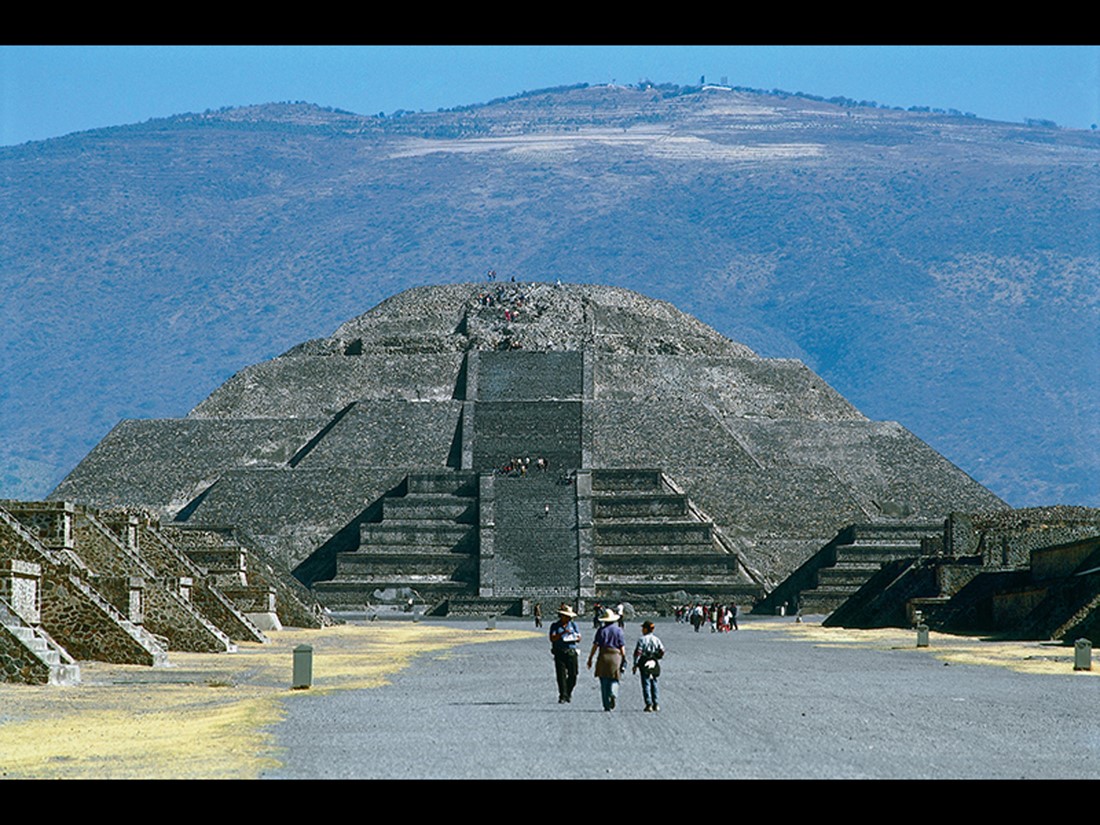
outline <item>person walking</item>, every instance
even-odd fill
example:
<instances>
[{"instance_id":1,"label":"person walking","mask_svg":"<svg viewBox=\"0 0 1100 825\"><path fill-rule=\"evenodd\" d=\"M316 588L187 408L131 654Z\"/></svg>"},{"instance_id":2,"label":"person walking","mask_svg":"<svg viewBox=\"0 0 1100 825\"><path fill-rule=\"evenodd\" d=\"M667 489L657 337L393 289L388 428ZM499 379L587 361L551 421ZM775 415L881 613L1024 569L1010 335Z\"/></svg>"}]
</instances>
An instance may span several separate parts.
<instances>
[{"instance_id":1,"label":"person walking","mask_svg":"<svg viewBox=\"0 0 1100 825\"><path fill-rule=\"evenodd\" d=\"M558 609L558 620L550 625L549 636L554 663L559 696L559 704L571 702L571 696L576 684L578 673L578 646L582 636L573 620L577 615L564 601Z\"/></svg>"},{"instance_id":2,"label":"person walking","mask_svg":"<svg viewBox=\"0 0 1100 825\"><path fill-rule=\"evenodd\" d=\"M596 663L595 676L600 679L602 704L606 712L615 709L620 676L626 665L625 639L623 629L617 625L619 617L611 608L606 608L599 617L601 626L595 635L594 640L587 662L587 668L592 670L593 658L598 654Z\"/></svg>"},{"instance_id":3,"label":"person walking","mask_svg":"<svg viewBox=\"0 0 1100 825\"><path fill-rule=\"evenodd\" d=\"M541 603L535 602L533 609L533 616L536 629L541 628L543 625L542 618Z\"/></svg>"},{"instance_id":4,"label":"person walking","mask_svg":"<svg viewBox=\"0 0 1100 825\"><path fill-rule=\"evenodd\" d=\"M653 622L647 621L642 624L642 636L637 642L634 650L632 673L640 673L642 692L645 705L645 712L659 712L658 678L660 675L660 660L665 656L665 649L661 641L653 632L655 628Z\"/></svg>"}]
</instances>

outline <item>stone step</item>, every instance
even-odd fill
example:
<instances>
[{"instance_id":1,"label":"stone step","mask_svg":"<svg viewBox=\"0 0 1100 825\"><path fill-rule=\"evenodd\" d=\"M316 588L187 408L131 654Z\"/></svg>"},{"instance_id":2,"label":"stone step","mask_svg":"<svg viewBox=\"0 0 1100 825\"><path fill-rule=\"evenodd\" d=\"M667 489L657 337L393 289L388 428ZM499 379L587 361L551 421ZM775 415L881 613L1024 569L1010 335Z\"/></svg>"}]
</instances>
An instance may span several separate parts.
<instances>
[{"instance_id":1,"label":"stone step","mask_svg":"<svg viewBox=\"0 0 1100 825\"><path fill-rule=\"evenodd\" d=\"M872 562L881 563L898 559L916 557L920 555L920 545L893 544L873 544L841 545L836 548L836 564L867 564Z\"/></svg>"},{"instance_id":2,"label":"stone step","mask_svg":"<svg viewBox=\"0 0 1100 825\"><path fill-rule=\"evenodd\" d=\"M651 561L664 564L676 564L688 567L699 564L710 564L714 563L736 565L737 560L735 555L719 552L710 545L695 543L685 544L653 545L598 545L594 548L595 556L598 562L617 565L634 564L643 564Z\"/></svg>"},{"instance_id":3,"label":"stone step","mask_svg":"<svg viewBox=\"0 0 1100 825\"><path fill-rule=\"evenodd\" d=\"M821 587L802 592L798 596L799 605L804 613L831 613L859 589L858 587Z\"/></svg>"},{"instance_id":4,"label":"stone step","mask_svg":"<svg viewBox=\"0 0 1100 825\"><path fill-rule=\"evenodd\" d=\"M236 571L245 569L245 552L239 548L222 548L205 547L201 548L189 548L185 550L185 555L194 563L208 572L219 572Z\"/></svg>"},{"instance_id":5,"label":"stone step","mask_svg":"<svg viewBox=\"0 0 1100 825\"><path fill-rule=\"evenodd\" d=\"M602 495L593 497L593 517L597 519L650 518L682 518L688 514L687 497L682 495L653 493L649 495L631 494L618 495Z\"/></svg>"},{"instance_id":6,"label":"stone step","mask_svg":"<svg viewBox=\"0 0 1100 825\"><path fill-rule=\"evenodd\" d=\"M743 579L733 576L719 576L685 577L681 575L657 576L604 576L596 575L595 582L597 589L608 590L624 589L639 593L655 593L682 590L690 592L705 592L716 593L737 591L745 593L761 591L759 586L746 583Z\"/></svg>"},{"instance_id":7,"label":"stone step","mask_svg":"<svg viewBox=\"0 0 1100 825\"><path fill-rule=\"evenodd\" d=\"M478 482L477 475L473 473L418 473L409 475L405 481L408 495L419 494L441 494L458 495L470 497L478 495Z\"/></svg>"},{"instance_id":8,"label":"stone step","mask_svg":"<svg viewBox=\"0 0 1100 825\"><path fill-rule=\"evenodd\" d=\"M817 572L817 582L819 587L860 587L882 568L877 565L869 565L851 566L846 565L824 568Z\"/></svg>"},{"instance_id":9,"label":"stone step","mask_svg":"<svg viewBox=\"0 0 1100 825\"><path fill-rule=\"evenodd\" d=\"M388 578L429 575L446 578L461 577L471 579L477 578L476 558L464 553L438 553L396 554L385 556L368 554L342 553L337 555L336 579L344 580L366 577L376 578L380 576Z\"/></svg>"},{"instance_id":10,"label":"stone step","mask_svg":"<svg viewBox=\"0 0 1100 825\"><path fill-rule=\"evenodd\" d=\"M32 639L36 638L34 631L31 627L15 624L9 624L5 623L5 627L15 636L25 643L29 643Z\"/></svg>"},{"instance_id":11,"label":"stone step","mask_svg":"<svg viewBox=\"0 0 1100 825\"><path fill-rule=\"evenodd\" d=\"M475 596L456 596L447 597L445 608L445 616L519 615L522 608L522 600L509 597L483 598ZM545 598L547 603L552 602L557 595L551 595Z\"/></svg>"},{"instance_id":12,"label":"stone step","mask_svg":"<svg viewBox=\"0 0 1100 825\"><path fill-rule=\"evenodd\" d=\"M661 478L662 474L660 470L654 469L605 469L592 471L592 488L594 493L606 491L650 491L661 492L664 488Z\"/></svg>"},{"instance_id":13,"label":"stone step","mask_svg":"<svg viewBox=\"0 0 1100 825\"><path fill-rule=\"evenodd\" d=\"M412 520L445 521L460 523L476 523L478 510L476 499L444 495L418 495L399 498L388 498L383 500L383 520Z\"/></svg>"},{"instance_id":14,"label":"stone step","mask_svg":"<svg viewBox=\"0 0 1100 825\"><path fill-rule=\"evenodd\" d=\"M476 525L452 525L403 520L361 525L360 533L360 549L373 551L386 552L390 546L465 547L473 543L477 533Z\"/></svg>"},{"instance_id":15,"label":"stone step","mask_svg":"<svg viewBox=\"0 0 1100 825\"><path fill-rule=\"evenodd\" d=\"M439 597L454 595L476 595L476 586L470 583L453 581L445 579L405 578L361 578L315 582L313 587L325 604L333 607L346 606L360 606L373 600L373 591L378 590L410 588L426 596Z\"/></svg>"},{"instance_id":16,"label":"stone step","mask_svg":"<svg viewBox=\"0 0 1100 825\"><path fill-rule=\"evenodd\" d=\"M361 544L358 550L348 553L365 557L372 556L387 558L392 556L427 557L435 555L443 557L469 557L477 555L477 542L471 539L460 543L401 543L397 542Z\"/></svg>"},{"instance_id":17,"label":"stone step","mask_svg":"<svg viewBox=\"0 0 1100 825\"><path fill-rule=\"evenodd\" d=\"M665 546L684 545L713 545L713 526L708 522L680 522L626 523L611 523L593 524L593 540L597 547L605 547L613 545L661 545Z\"/></svg>"},{"instance_id":18,"label":"stone step","mask_svg":"<svg viewBox=\"0 0 1100 825\"><path fill-rule=\"evenodd\" d=\"M45 664L52 667L61 665L61 654L51 646L47 640L37 634L34 628L24 625L16 624L14 617L8 617L4 623L5 629L39 660Z\"/></svg>"},{"instance_id":19,"label":"stone step","mask_svg":"<svg viewBox=\"0 0 1100 825\"><path fill-rule=\"evenodd\" d=\"M877 542L897 543L910 542L919 545L921 537L943 534L943 522L921 522L909 524L855 524L847 528L845 538L849 543L862 544Z\"/></svg>"},{"instance_id":20,"label":"stone step","mask_svg":"<svg viewBox=\"0 0 1100 825\"><path fill-rule=\"evenodd\" d=\"M414 589L430 586L434 592L447 590L458 593L471 592L471 583L453 580L444 576L430 575L420 576L359 576L315 583L314 588L321 592L347 592L380 589L399 589L407 587Z\"/></svg>"}]
</instances>

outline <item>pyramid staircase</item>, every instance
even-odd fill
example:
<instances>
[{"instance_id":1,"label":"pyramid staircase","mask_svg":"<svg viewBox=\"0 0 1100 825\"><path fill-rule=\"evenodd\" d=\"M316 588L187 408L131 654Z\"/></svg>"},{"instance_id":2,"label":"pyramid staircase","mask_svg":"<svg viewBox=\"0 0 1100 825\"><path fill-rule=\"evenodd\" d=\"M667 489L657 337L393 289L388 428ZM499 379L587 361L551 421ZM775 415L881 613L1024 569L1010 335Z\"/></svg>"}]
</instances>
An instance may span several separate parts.
<instances>
[{"instance_id":1,"label":"pyramid staircase","mask_svg":"<svg viewBox=\"0 0 1100 825\"><path fill-rule=\"evenodd\" d=\"M762 598L763 586L708 517L659 469L602 469L592 471L592 511L596 591L603 596L636 596L679 590L704 598Z\"/></svg>"},{"instance_id":2,"label":"pyramid staircase","mask_svg":"<svg viewBox=\"0 0 1100 825\"><path fill-rule=\"evenodd\" d=\"M111 565L124 575L138 576L144 579L142 624L145 629L166 641L169 649L193 652L235 652L237 648L229 636L210 620L166 578L159 575L157 570L106 523L90 510L79 508L77 535L94 536L95 542L101 549L93 563L97 570ZM84 557L85 549L93 546L91 539L77 545L77 549Z\"/></svg>"},{"instance_id":3,"label":"pyramid staircase","mask_svg":"<svg viewBox=\"0 0 1100 825\"><path fill-rule=\"evenodd\" d=\"M337 553L336 575L332 580L313 583L314 592L329 607L360 609L375 599L375 590L412 588L423 600L434 601L451 597L478 595L478 476L472 472L410 473L397 492L382 499L382 521L361 524L358 551Z\"/></svg>"},{"instance_id":4,"label":"pyramid staircase","mask_svg":"<svg viewBox=\"0 0 1100 825\"><path fill-rule=\"evenodd\" d=\"M242 639L264 642L269 641L262 632L282 629L283 625L306 628L319 628L328 623L310 593L290 572L267 554L257 540L246 531L233 526L200 525L172 522L160 524L159 533L164 539L176 546L205 577L213 582L214 588L205 588L200 595L204 603L237 626ZM252 626L251 630L224 610L218 611L217 603L227 597ZM256 638L247 639L258 631Z\"/></svg>"},{"instance_id":5,"label":"pyramid staircase","mask_svg":"<svg viewBox=\"0 0 1100 825\"><path fill-rule=\"evenodd\" d=\"M564 482L558 473L532 470L522 479L463 471L409 474L402 485L382 499L381 520L360 525L358 550L337 553L334 578L311 585L318 598L333 609L359 609L376 600L375 591L409 589L441 613L518 612L524 601L573 600L586 593L604 598L627 593L639 598L686 589L715 597L762 598L764 587L717 528L661 470L593 470ZM578 489L582 477L591 477L591 496Z\"/></svg>"}]
</instances>

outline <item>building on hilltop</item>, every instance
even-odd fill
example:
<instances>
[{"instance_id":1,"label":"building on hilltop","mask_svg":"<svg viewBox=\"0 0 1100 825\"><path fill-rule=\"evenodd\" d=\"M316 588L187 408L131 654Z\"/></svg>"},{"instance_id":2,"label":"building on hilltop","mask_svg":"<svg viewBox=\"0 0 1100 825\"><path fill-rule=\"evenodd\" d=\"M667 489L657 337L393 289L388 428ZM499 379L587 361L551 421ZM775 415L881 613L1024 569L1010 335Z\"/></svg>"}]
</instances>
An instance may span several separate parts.
<instances>
[{"instance_id":1,"label":"building on hilltop","mask_svg":"<svg viewBox=\"0 0 1100 825\"><path fill-rule=\"evenodd\" d=\"M331 337L304 342L283 355L240 371L181 420L123 420L49 496L98 506L139 505L190 528L234 525L283 564L330 606L361 606L382 592L411 588L424 600L458 609L464 604L510 608L523 600L724 598L753 603L851 523L939 528L948 511L996 509L1007 505L897 423L870 421L798 360L763 358L674 307L627 290L589 285L491 283L423 287L402 292L341 326Z\"/></svg>"}]
</instances>

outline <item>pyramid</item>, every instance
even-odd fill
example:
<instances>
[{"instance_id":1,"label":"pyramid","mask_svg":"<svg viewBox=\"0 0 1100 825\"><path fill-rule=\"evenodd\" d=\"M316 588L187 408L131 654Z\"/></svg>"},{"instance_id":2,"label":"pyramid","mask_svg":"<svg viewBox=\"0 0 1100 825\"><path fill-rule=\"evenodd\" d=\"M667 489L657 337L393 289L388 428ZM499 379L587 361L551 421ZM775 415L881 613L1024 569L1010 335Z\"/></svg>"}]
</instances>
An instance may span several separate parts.
<instances>
[{"instance_id":1,"label":"pyramid","mask_svg":"<svg viewBox=\"0 0 1100 825\"><path fill-rule=\"evenodd\" d=\"M97 506L139 505L191 526L232 526L245 531L332 606L363 604L380 590L410 588L429 601L639 597L667 592L758 599L850 523L939 524L951 510L990 510L1007 505L899 424L869 420L799 360L763 358L667 303L611 286L487 282L411 288L344 324L329 338L312 340L237 373L182 419L122 420L49 496Z\"/></svg>"}]
</instances>

